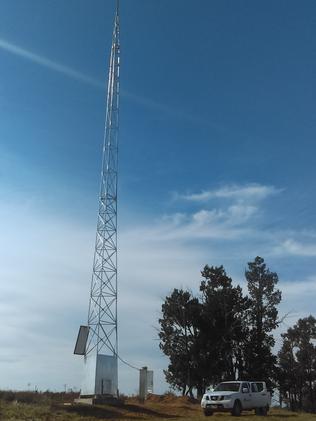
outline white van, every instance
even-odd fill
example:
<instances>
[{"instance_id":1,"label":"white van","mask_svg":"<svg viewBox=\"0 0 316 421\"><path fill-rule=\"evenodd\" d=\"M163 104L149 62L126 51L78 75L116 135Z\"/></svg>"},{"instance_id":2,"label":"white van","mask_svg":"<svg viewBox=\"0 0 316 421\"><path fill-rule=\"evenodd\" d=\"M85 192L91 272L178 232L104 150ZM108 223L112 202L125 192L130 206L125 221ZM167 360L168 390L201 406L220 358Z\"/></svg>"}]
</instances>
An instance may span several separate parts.
<instances>
[{"instance_id":1,"label":"white van","mask_svg":"<svg viewBox=\"0 0 316 421\"><path fill-rule=\"evenodd\" d=\"M216 412L230 412L235 416L239 416L243 410L255 410L256 415L267 415L271 402L271 395L267 390L265 382L247 381L230 381L218 384L214 390L208 390L203 396L201 402L201 406L205 415L209 416Z\"/></svg>"}]
</instances>

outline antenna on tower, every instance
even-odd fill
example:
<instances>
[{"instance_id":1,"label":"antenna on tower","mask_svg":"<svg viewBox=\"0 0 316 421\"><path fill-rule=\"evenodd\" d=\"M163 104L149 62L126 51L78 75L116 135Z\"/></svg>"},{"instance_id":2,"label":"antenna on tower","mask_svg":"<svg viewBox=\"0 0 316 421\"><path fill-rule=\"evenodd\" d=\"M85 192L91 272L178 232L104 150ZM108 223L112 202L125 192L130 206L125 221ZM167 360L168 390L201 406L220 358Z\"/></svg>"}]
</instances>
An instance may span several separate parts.
<instances>
[{"instance_id":1,"label":"antenna on tower","mask_svg":"<svg viewBox=\"0 0 316 421\"><path fill-rule=\"evenodd\" d=\"M90 293L88 319L88 325L80 327L75 350L76 354L84 355L86 374L85 384L83 386L81 396L111 395L116 397L118 393L118 354L117 309L117 195L118 161L119 107L119 98L120 88L119 84L120 52L119 0L116 0L116 7L111 49L106 104L105 125L102 160L100 190L98 204L98 214L94 257Z\"/></svg>"}]
</instances>

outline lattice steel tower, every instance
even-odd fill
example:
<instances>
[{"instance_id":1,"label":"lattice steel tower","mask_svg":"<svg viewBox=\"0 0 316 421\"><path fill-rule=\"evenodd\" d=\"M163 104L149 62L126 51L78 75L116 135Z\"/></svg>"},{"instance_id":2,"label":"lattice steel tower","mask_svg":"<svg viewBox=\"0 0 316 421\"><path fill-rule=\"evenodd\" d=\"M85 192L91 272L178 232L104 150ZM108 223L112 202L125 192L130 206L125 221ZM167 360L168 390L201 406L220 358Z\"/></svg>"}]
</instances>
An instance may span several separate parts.
<instances>
[{"instance_id":1,"label":"lattice steel tower","mask_svg":"<svg viewBox=\"0 0 316 421\"><path fill-rule=\"evenodd\" d=\"M93 395L100 394L117 394L117 370L118 347L117 324L117 192L118 158L119 106L119 71L120 67L119 14L119 1L117 0L112 40L106 106L105 126L100 187L98 215L92 278L91 285L88 318L88 337L84 351L86 367L86 381L81 394Z\"/></svg>"}]
</instances>

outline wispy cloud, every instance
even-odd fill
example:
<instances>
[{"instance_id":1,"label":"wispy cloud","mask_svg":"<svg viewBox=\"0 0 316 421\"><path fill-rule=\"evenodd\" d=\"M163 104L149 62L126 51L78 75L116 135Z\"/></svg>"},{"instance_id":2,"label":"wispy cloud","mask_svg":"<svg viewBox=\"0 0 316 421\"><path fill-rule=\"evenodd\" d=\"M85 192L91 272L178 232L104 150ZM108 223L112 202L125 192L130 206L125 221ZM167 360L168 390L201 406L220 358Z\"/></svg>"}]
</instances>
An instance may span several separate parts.
<instances>
[{"instance_id":1,"label":"wispy cloud","mask_svg":"<svg viewBox=\"0 0 316 421\"><path fill-rule=\"evenodd\" d=\"M211 241L216 240L225 241L230 240L239 241L241 247L247 250L256 247L256 253L263 252L265 256L278 257L282 256L311 257L316 256L315 231L281 229L276 225L270 224L267 230L267 223L270 217L269 212L264 205L264 201L270 197L280 193L284 190L271 185L253 184L234 184L221 186L220 188L201 192L202 193L182 194L176 193L174 198L184 200L184 202L194 202L196 206L200 206L199 210L177 213L165 216L155 228L150 228L155 239L187 241L202 239Z\"/></svg>"},{"instance_id":2,"label":"wispy cloud","mask_svg":"<svg viewBox=\"0 0 316 421\"><path fill-rule=\"evenodd\" d=\"M222 241L232 239L244 239L258 235L258 227L256 224L263 211L262 206L258 206L257 202L277 191L273 186L269 187L259 185L250 187L248 186L223 187L219 190L212 191L212 196L223 199L230 198L230 200L221 200L216 206L212 205L206 206L206 202L199 210L181 212L165 215L157 222L155 226L147 227L142 227L142 238L152 237L154 241L189 241L201 239L206 239L211 240L218 239ZM130 235L135 234L134 229Z\"/></svg>"},{"instance_id":3,"label":"wispy cloud","mask_svg":"<svg viewBox=\"0 0 316 421\"><path fill-rule=\"evenodd\" d=\"M281 242L275 249L275 253L278 254L288 254L292 255L301 256L311 257L316 256L316 243L312 243L309 241L304 242L298 241L292 238L290 238Z\"/></svg>"},{"instance_id":4,"label":"wispy cloud","mask_svg":"<svg viewBox=\"0 0 316 421\"><path fill-rule=\"evenodd\" d=\"M211 190L205 190L201 192L197 193L187 194L183 194L175 193L175 199L182 199L187 201L198 202L207 202L213 199L232 199L240 201L251 200L261 200L265 199L269 196L280 193L282 190L277 188L273 186L262 185L253 183L255 184L239 185L230 185L221 187L217 189Z\"/></svg>"},{"instance_id":5,"label":"wispy cloud","mask_svg":"<svg viewBox=\"0 0 316 421\"><path fill-rule=\"evenodd\" d=\"M166 228L161 230L157 236L162 235L166 238L193 239L193 238L226 239L234 239L243 238L251 236L257 236L258 230L258 220L264 213L262 202L270 196L283 191L273 186L258 184L234 184L219 187L221 188L186 195L177 193L175 195L175 199L181 199L185 202L194 202L201 207L193 212L189 211L170 215L164 217L162 223ZM215 203L213 199L217 199Z\"/></svg>"},{"instance_id":6,"label":"wispy cloud","mask_svg":"<svg viewBox=\"0 0 316 421\"><path fill-rule=\"evenodd\" d=\"M170 224L167 229L160 233L167 239L176 239L189 240L202 238L215 239L234 239L247 236L251 230L248 224L253 217L257 214L258 210L256 207L252 206L237 204L224 208L217 208L210 210L206 209L202 209L191 214L187 214L186 217L182 216L182 222L178 219L175 225ZM173 215L169 218L170 222L174 220Z\"/></svg>"},{"instance_id":7,"label":"wispy cloud","mask_svg":"<svg viewBox=\"0 0 316 421\"><path fill-rule=\"evenodd\" d=\"M105 84L66 65L61 64L46 57L35 53L27 49L21 47L15 44L0 38L0 49L4 50L12 54L22 58L30 61L39 65L60 73L71 78L85 83L97 88L105 89Z\"/></svg>"},{"instance_id":8,"label":"wispy cloud","mask_svg":"<svg viewBox=\"0 0 316 421\"><path fill-rule=\"evenodd\" d=\"M305 279L299 281L295 280L284 282L283 283L283 287L286 291L286 295L295 298L298 293L298 292L302 295L308 295L312 294L313 295L312 299L314 299L316 292L316 276L312 276Z\"/></svg>"}]
</instances>

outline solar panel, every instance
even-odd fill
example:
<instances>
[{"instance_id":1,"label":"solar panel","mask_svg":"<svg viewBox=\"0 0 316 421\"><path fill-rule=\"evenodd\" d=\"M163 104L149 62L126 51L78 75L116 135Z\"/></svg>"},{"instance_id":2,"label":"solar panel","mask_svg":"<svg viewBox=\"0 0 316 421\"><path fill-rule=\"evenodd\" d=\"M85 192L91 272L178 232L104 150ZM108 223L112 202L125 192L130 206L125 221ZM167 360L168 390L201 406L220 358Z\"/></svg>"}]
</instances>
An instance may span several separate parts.
<instances>
[{"instance_id":1,"label":"solar panel","mask_svg":"<svg viewBox=\"0 0 316 421\"><path fill-rule=\"evenodd\" d=\"M89 327L87 326L80 326L76 343L74 351L74 354L81 355L85 355L87 339L88 339L89 331Z\"/></svg>"}]
</instances>

